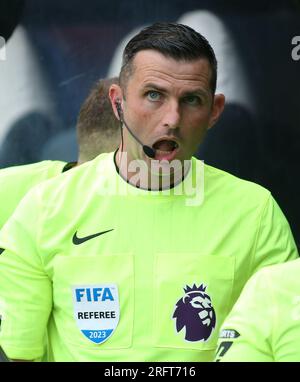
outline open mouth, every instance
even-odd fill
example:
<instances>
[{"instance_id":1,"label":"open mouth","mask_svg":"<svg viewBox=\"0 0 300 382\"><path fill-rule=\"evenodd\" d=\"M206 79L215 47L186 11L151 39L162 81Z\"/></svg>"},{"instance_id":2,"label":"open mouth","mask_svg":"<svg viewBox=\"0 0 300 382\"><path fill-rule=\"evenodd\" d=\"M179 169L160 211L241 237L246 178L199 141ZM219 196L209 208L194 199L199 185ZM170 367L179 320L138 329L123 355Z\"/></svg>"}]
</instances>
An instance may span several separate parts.
<instances>
[{"instance_id":1,"label":"open mouth","mask_svg":"<svg viewBox=\"0 0 300 382\"><path fill-rule=\"evenodd\" d=\"M176 156L179 149L179 145L175 140L171 139L164 138L159 140L154 143L153 147L155 150L155 159L158 160L163 160L172 161Z\"/></svg>"},{"instance_id":2,"label":"open mouth","mask_svg":"<svg viewBox=\"0 0 300 382\"><path fill-rule=\"evenodd\" d=\"M162 139L154 143L153 147L157 152L166 154L171 153L179 147L177 142L173 140Z\"/></svg>"}]
</instances>

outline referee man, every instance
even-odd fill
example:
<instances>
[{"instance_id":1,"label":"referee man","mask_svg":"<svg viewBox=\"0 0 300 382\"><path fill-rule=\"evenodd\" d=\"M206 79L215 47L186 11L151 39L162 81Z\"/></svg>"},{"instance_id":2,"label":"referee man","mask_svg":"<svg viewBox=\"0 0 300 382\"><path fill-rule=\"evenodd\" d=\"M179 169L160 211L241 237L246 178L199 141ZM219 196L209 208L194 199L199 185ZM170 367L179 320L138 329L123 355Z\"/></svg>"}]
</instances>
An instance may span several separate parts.
<instances>
[{"instance_id":1,"label":"referee man","mask_svg":"<svg viewBox=\"0 0 300 382\"><path fill-rule=\"evenodd\" d=\"M122 129L122 140L117 152L105 154L65 174L63 178L51 180L36 187L23 200L0 234L0 299L3 303L3 320L0 335L0 344L10 359L23 360L38 360L42 356L44 339L48 337L48 361L213 361L219 329L249 277L261 267L294 259L298 254L288 223L268 190L257 185L240 179L196 160L193 155L206 133L217 121L224 107L225 95L216 94L217 66L214 52L205 38L189 27L174 23L156 23L144 29L129 41L124 51L119 85L110 86L111 103Z\"/></svg>"}]
</instances>

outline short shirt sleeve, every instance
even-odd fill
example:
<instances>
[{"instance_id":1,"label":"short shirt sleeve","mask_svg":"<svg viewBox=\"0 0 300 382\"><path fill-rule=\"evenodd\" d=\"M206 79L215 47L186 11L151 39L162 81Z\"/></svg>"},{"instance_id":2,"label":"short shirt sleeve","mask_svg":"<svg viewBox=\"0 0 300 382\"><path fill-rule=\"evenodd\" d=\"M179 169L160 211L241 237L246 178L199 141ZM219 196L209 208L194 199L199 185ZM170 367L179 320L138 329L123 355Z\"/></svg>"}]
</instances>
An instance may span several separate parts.
<instances>
[{"instance_id":1,"label":"short shirt sleeve","mask_svg":"<svg viewBox=\"0 0 300 382\"><path fill-rule=\"evenodd\" d=\"M227 362L269 362L273 361L272 350L272 344L273 318L276 313L274 305L268 289L268 283L266 279L266 270L264 269L253 276L248 282L231 312L221 327L215 361Z\"/></svg>"},{"instance_id":2,"label":"short shirt sleeve","mask_svg":"<svg viewBox=\"0 0 300 382\"><path fill-rule=\"evenodd\" d=\"M39 226L41 222L38 193L36 189L27 194L18 207L13 215L4 226L0 233L0 288L1 314L2 318L0 334L0 344L9 358L14 359L34 360L39 358L43 355L46 330L47 323L52 305L52 292L51 283L44 270L40 255L37 250L36 241Z\"/></svg>"}]
</instances>

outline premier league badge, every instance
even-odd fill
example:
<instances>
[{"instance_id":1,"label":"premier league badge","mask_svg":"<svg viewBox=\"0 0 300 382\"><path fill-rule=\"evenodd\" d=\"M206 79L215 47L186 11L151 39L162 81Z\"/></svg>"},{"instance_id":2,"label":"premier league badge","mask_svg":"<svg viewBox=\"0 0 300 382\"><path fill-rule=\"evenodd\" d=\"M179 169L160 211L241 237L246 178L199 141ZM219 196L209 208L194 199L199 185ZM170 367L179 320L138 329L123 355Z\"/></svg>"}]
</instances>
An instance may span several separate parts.
<instances>
[{"instance_id":1,"label":"premier league badge","mask_svg":"<svg viewBox=\"0 0 300 382\"><path fill-rule=\"evenodd\" d=\"M82 333L91 341L98 344L105 342L114 332L118 324L120 315L118 289L116 284L102 284L98 285L84 285L72 287L75 319Z\"/></svg>"},{"instance_id":2,"label":"premier league badge","mask_svg":"<svg viewBox=\"0 0 300 382\"><path fill-rule=\"evenodd\" d=\"M212 303L211 298L206 291L206 287L202 283L198 288L195 283L192 287L187 286L184 289L185 295L177 301L173 317L176 321L176 329L179 333L185 326L185 340L190 342L199 341L207 341L216 325L216 315Z\"/></svg>"}]
</instances>

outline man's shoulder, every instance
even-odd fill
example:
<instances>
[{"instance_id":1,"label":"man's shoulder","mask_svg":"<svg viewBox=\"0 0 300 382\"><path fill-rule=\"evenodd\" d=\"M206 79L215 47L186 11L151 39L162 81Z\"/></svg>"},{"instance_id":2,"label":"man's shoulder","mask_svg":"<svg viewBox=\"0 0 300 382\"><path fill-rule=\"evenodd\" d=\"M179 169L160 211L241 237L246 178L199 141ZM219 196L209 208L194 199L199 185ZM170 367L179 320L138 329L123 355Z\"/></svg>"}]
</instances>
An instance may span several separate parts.
<instances>
[{"instance_id":1,"label":"man's shoulder","mask_svg":"<svg viewBox=\"0 0 300 382\"><path fill-rule=\"evenodd\" d=\"M65 162L59 161L43 161L36 163L18 166L13 166L0 170L0 198L2 202L2 205L0 217L0 228L6 222L25 195L34 187L61 173L64 166L65 166Z\"/></svg>"},{"instance_id":2,"label":"man's shoulder","mask_svg":"<svg viewBox=\"0 0 300 382\"><path fill-rule=\"evenodd\" d=\"M50 196L56 197L59 195L63 196L70 191L83 194L90 189L91 185L97 182L98 176L105 173L105 169L108 162L112 153L106 153L100 155L94 159L78 166L73 168L66 172L64 172L58 176L50 179L36 186L34 190L38 190L39 194L48 197L52 197ZM103 172L100 172L102 168Z\"/></svg>"},{"instance_id":3,"label":"man's shoulder","mask_svg":"<svg viewBox=\"0 0 300 382\"><path fill-rule=\"evenodd\" d=\"M0 189L8 196L13 187L14 193L18 192L19 193L25 192L32 187L61 173L66 163L61 161L55 161L45 160L47 161L36 162L36 163L10 167L6 168L0 170L0 184L5 185L5 187L0 185Z\"/></svg>"},{"instance_id":4,"label":"man's shoulder","mask_svg":"<svg viewBox=\"0 0 300 382\"><path fill-rule=\"evenodd\" d=\"M298 289L300 288L300 284L299 284L298 279L300 272L300 257L283 263L280 263L267 266L261 269L252 277L265 283L265 279L272 279L271 284L276 284L277 281L279 286L287 281L288 282L296 280L297 285L299 285Z\"/></svg>"},{"instance_id":5,"label":"man's shoulder","mask_svg":"<svg viewBox=\"0 0 300 382\"><path fill-rule=\"evenodd\" d=\"M50 171L52 170L57 173L61 172L63 168L66 164L66 162L60 161L45 160L39 162L28 164L21 165L17 165L0 169L0 180L11 177L22 176L26 176L32 174L45 174L45 171Z\"/></svg>"},{"instance_id":6,"label":"man's shoulder","mask_svg":"<svg viewBox=\"0 0 300 382\"><path fill-rule=\"evenodd\" d=\"M262 186L258 184L248 180L242 179L234 175L222 170L206 164L204 166L206 187L210 190L211 189L218 191L223 195L228 197L237 198L236 201L248 201L248 203L261 201L264 202L269 198L271 194L269 190Z\"/></svg>"}]
</instances>

